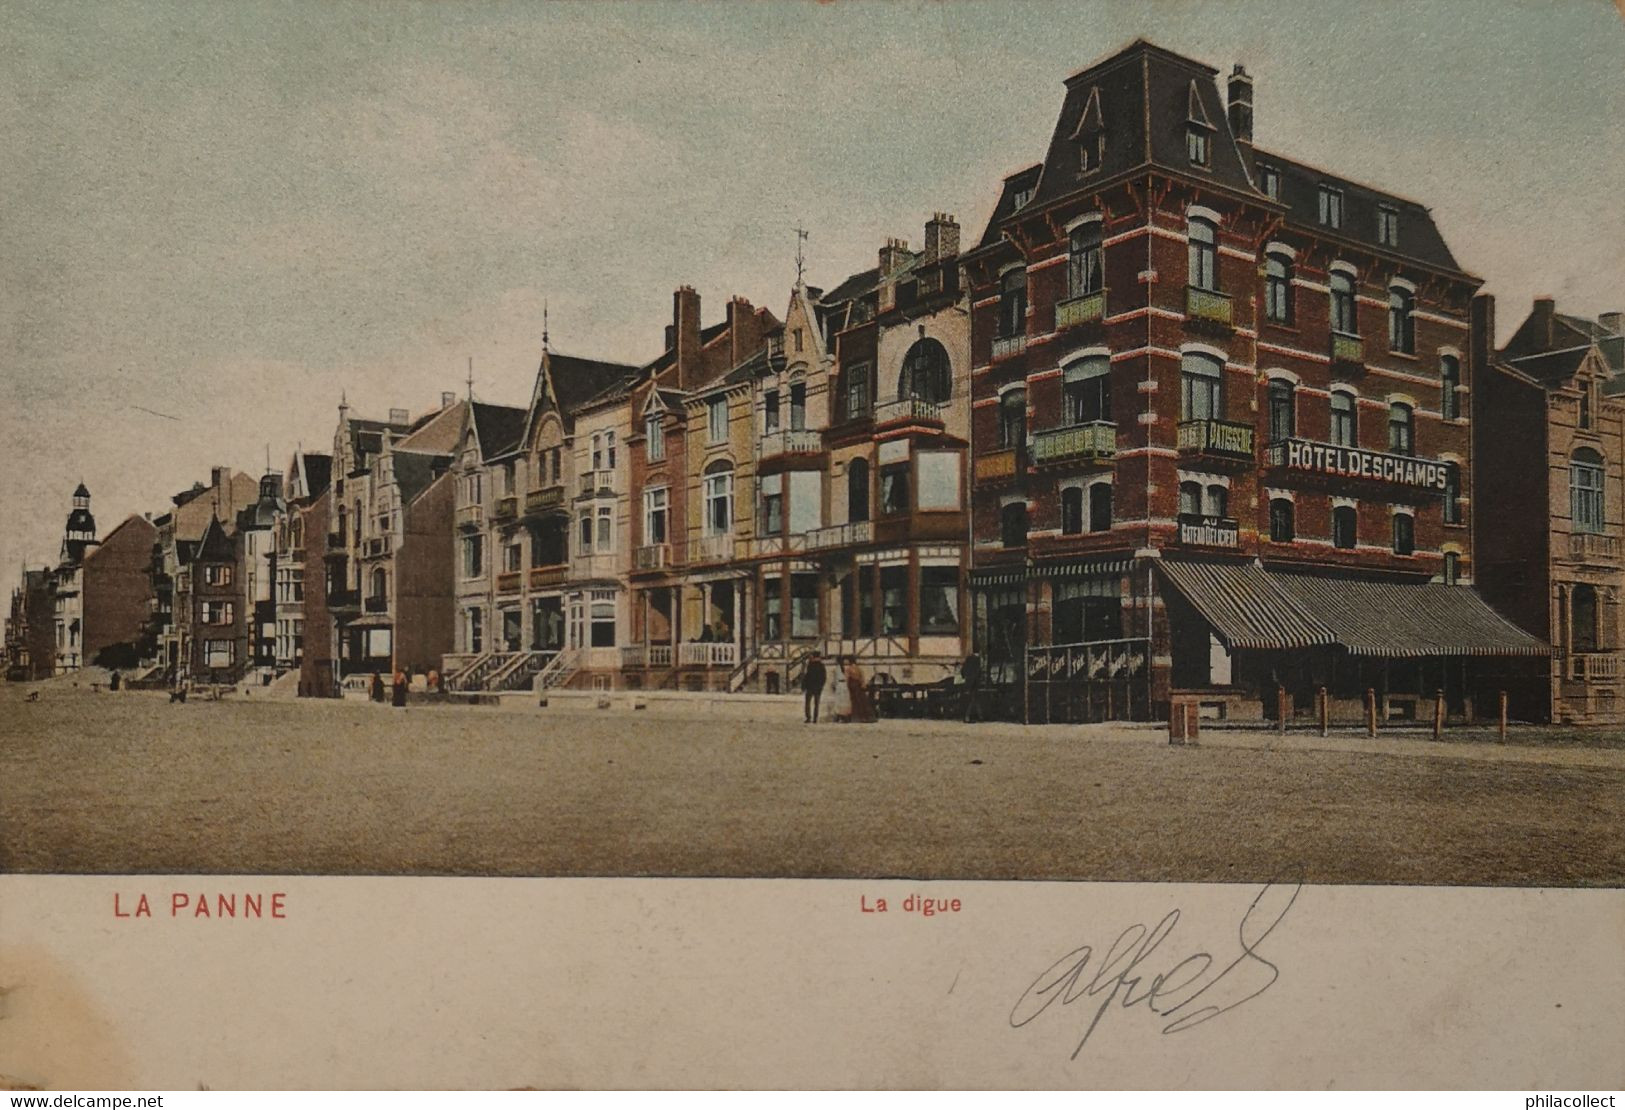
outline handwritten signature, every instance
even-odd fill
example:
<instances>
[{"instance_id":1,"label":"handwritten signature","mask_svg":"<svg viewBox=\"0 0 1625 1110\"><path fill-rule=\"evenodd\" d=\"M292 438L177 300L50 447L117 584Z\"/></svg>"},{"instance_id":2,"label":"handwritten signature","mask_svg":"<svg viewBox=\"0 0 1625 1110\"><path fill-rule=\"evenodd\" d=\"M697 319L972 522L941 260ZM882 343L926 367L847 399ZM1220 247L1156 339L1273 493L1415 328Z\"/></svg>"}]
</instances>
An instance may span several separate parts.
<instances>
[{"instance_id":1,"label":"handwritten signature","mask_svg":"<svg viewBox=\"0 0 1625 1110\"><path fill-rule=\"evenodd\" d=\"M1101 957L1089 944L1074 949L1056 961L1034 980L1012 1009L1009 1020L1012 1028L1024 1027L1054 1005L1069 1006L1082 1001L1088 1024L1070 1057L1076 1059L1115 1000L1125 1010L1143 1005L1149 1013L1168 1020L1162 1028L1163 1035L1185 1031L1237 1008L1264 993L1280 977L1280 970L1257 950L1285 917L1301 890L1301 882L1289 888L1266 883L1244 914L1238 929L1240 953L1214 975L1209 976L1220 960L1205 950L1184 957L1156 975L1141 967L1172 934L1181 916L1178 908L1171 911L1153 928L1138 923L1125 929Z\"/></svg>"}]
</instances>

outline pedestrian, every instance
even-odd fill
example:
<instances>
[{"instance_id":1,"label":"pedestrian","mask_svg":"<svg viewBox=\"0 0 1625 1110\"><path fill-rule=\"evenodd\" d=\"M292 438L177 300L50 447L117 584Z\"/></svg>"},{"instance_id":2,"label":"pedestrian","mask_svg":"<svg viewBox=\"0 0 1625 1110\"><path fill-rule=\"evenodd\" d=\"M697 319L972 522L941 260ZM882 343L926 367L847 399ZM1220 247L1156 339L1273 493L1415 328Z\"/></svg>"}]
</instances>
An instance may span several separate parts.
<instances>
[{"instance_id":1,"label":"pedestrian","mask_svg":"<svg viewBox=\"0 0 1625 1110\"><path fill-rule=\"evenodd\" d=\"M406 706L407 680L404 671L396 671L394 677L392 695L392 705L397 708Z\"/></svg>"},{"instance_id":2,"label":"pedestrian","mask_svg":"<svg viewBox=\"0 0 1625 1110\"><path fill-rule=\"evenodd\" d=\"M982 664L978 653L973 651L962 661L961 676L964 686L963 720L969 724L974 717L979 720L979 712L978 697L982 674Z\"/></svg>"},{"instance_id":3,"label":"pedestrian","mask_svg":"<svg viewBox=\"0 0 1625 1110\"><path fill-rule=\"evenodd\" d=\"M814 650L803 674L801 684L804 695L804 715L807 723L817 723L821 697L827 674L819 652Z\"/></svg>"},{"instance_id":4,"label":"pedestrian","mask_svg":"<svg viewBox=\"0 0 1625 1110\"><path fill-rule=\"evenodd\" d=\"M831 717L836 723L848 723L851 718L851 702L844 673L841 665L841 660L837 657L836 664L832 669L830 677Z\"/></svg>"},{"instance_id":5,"label":"pedestrian","mask_svg":"<svg viewBox=\"0 0 1625 1110\"><path fill-rule=\"evenodd\" d=\"M373 674L370 689L370 696L372 701L379 703L383 703L385 699L384 685L382 681L380 672L375 670Z\"/></svg>"},{"instance_id":6,"label":"pedestrian","mask_svg":"<svg viewBox=\"0 0 1625 1110\"><path fill-rule=\"evenodd\" d=\"M120 688L121 676L118 670L115 669L110 672L109 681L109 687L110 691L117 692Z\"/></svg>"}]
</instances>

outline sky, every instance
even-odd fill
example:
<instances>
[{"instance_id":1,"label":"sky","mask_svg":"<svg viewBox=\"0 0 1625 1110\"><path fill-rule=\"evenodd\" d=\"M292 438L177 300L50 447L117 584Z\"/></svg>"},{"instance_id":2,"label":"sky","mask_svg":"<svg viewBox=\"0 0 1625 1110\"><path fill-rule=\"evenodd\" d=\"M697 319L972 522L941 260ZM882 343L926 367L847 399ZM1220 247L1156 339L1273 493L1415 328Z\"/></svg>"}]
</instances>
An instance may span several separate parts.
<instances>
[{"instance_id":1,"label":"sky","mask_svg":"<svg viewBox=\"0 0 1625 1110\"><path fill-rule=\"evenodd\" d=\"M1043 156L1068 75L1140 36L1228 71L1238 61L1254 75L1258 144L1429 205L1459 261L1496 295L1503 339L1541 293L1583 316L1625 308L1625 20L1608 0L1364 2L1299 0L1121 3L573 2L88 4L0 3L0 557L1 576L55 559L74 486L84 480L103 536L130 513L166 511L172 495L223 464L255 474L284 467L296 446L329 451L341 395L362 415L429 408L473 373L476 399L524 405L539 361L544 303L555 351L641 363L657 355L677 284L696 286L709 324L736 293L782 316L795 275L796 226L807 228L808 281L826 286L870 265L888 235L918 243L932 211L952 211L978 237L1004 175Z\"/></svg>"}]
</instances>

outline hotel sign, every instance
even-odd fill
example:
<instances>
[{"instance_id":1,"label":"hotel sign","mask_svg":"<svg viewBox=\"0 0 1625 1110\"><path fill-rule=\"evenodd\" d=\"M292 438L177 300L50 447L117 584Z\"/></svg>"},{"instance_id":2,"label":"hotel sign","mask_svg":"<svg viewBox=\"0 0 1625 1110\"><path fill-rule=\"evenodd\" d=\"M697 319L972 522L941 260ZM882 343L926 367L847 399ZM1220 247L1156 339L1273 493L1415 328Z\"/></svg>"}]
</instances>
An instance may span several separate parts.
<instances>
[{"instance_id":1,"label":"hotel sign","mask_svg":"<svg viewBox=\"0 0 1625 1110\"><path fill-rule=\"evenodd\" d=\"M1439 461L1370 451L1362 449L1294 439L1270 446L1271 465L1328 475L1383 482L1442 492L1446 489L1450 464Z\"/></svg>"}]
</instances>

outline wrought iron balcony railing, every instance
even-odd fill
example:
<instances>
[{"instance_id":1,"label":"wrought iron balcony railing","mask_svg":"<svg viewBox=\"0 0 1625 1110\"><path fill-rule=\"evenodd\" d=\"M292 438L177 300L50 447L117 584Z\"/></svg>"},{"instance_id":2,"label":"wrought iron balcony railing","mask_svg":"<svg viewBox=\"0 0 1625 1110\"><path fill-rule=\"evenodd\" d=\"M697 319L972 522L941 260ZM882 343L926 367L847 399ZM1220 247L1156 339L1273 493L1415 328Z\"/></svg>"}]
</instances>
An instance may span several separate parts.
<instances>
[{"instance_id":1,"label":"wrought iron balcony railing","mask_svg":"<svg viewBox=\"0 0 1625 1110\"><path fill-rule=\"evenodd\" d=\"M1077 459L1104 460L1114 457L1116 452L1116 427L1114 423L1101 421L1044 430L1033 434L1031 454L1034 462L1039 465Z\"/></svg>"}]
</instances>

